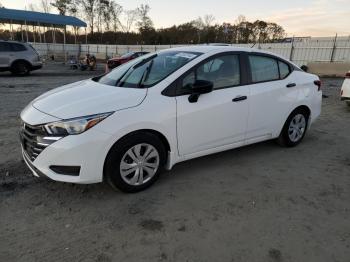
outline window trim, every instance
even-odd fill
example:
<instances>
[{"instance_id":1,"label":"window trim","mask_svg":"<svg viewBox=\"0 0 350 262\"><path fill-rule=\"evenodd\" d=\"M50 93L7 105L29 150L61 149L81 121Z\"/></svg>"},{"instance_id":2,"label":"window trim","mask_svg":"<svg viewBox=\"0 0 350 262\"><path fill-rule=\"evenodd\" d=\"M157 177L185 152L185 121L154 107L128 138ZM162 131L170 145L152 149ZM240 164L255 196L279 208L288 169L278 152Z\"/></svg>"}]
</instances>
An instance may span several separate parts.
<instances>
[{"instance_id":1,"label":"window trim","mask_svg":"<svg viewBox=\"0 0 350 262\"><path fill-rule=\"evenodd\" d=\"M168 96L180 96L187 95L191 94L188 92L181 92L181 85L184 78L194 70L196 70L201 66L209 61L217 58L218 57L226 56L231 55L237 55L238 57L240 68L240 84L231 86L233 85L213 89L213 93L214 92L218 90L229 88L235 88L233 87L248 85L248 81L246 67L247 66L244 57L245 52L239 51L226 51L228 52L223 52L215 54L203 60L189 69L175 80L176 84L176 88L175 93L173 90L169 90L175 85L172 84L162 91L162 94Z\"/></svg>"},{"instance_id":2,"label":"window trim","mask_svg":"<svg viewBox=\"0 0 350 262\"><path fill-rule=\"evenodd\" d=\"M268 54L264 53L254 52L250 52L252 53L247 53L247 57L246 57L248 69L249 80L250 84L254 84L265 83L270 82L283 80L287 78L295 69L295 67L293 66L287 61L273 55ZM277 79L261 81L257 82L253 82L252 77L252 70L250 65L249 56L257 56L269 58L273 59L276 61L279 75L279 78ZM289 74L283 78L281 78L280 70L278 62L280 62L279 61L284 63L288 66L289 70Z\"/></svg>"}]
</instances>

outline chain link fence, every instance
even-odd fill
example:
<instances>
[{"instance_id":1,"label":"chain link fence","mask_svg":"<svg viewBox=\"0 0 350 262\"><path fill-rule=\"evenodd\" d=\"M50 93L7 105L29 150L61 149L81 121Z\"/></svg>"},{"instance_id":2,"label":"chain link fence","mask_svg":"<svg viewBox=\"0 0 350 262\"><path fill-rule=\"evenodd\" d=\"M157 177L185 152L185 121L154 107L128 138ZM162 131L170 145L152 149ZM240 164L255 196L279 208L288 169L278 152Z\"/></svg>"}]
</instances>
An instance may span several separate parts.
<instances>
[{"instance_id":1,"label":"chain link fence","mask_svg":"<svg viewBox=\"0 0 350 262\"><path fill-rule=\"evenodd\" d=\"M343 37L341 38L329 38L315 39L311 38L304 41L292 41L288 43L241 44L232 44L232 46L236 46L250 48L255 48L268 51L282 56L292 61L298 65L306 65L310 62L350 62L350 37ZM80 45L68 44L36 43L32 43L33 47L37 50L42 57L46 59L53 59L61 61L66 61L72 58L79 59L83 57L87 53L95 55L100 60L105 60L109 58L119 56L129 52L138 51L154 52L156 51L185 45L112 45L78 44Z\"/></svg>"}]
</instances>

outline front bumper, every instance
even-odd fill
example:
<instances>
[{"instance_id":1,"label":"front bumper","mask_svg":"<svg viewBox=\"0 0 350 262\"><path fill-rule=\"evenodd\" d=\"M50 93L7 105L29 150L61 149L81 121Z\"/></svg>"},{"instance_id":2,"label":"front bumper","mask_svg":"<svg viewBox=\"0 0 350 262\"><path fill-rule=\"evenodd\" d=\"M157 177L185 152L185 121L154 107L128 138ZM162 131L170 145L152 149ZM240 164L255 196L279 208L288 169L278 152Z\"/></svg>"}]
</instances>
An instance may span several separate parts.
<instances>
[{"instance_id":1,"label":"front bumper","mask_svg":"<svg viewBox=\"0 0 350 262\"><path fill-rule=\"evenodd\" d=\"M63 138L53 143L47 147L32 161L22 146L22 152L24 160L27 165L32 172L34 176L40 177L44 176L56 181L83 184L97 183L103 181L103 171L104 161L109 149L109 143L110 135L93 129L90 129L84 133L77 135L71 135ZM74 175L66 174L60 174L53 171L53 166L74 167L80 167L79 173Z\"/></svg>"}]
</instances>

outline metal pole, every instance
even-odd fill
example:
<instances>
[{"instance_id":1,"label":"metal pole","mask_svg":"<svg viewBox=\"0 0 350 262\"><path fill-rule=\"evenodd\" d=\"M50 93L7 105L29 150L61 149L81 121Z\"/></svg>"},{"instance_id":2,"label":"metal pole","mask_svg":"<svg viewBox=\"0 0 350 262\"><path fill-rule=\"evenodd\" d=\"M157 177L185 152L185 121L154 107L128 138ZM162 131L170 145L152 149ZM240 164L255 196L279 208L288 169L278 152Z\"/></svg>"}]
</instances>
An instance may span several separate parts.
<instances>
[{"instance_id":1,"label":"metal pole","mask_svg":"<svg viewBox=\"0 0 350 262\"><path fill-rule=\"evenodd\" d=\"M334 58L336 47L337 38L337 34L336 33L334 40L333 49L332 50L330 62L334 62Z\"/></svg>"},{"instance_id":2,"label":"metal pole","mask_svg":"<svg viewBox=\"0 0 350 262\"><path fill-rule=\"evenodd\" d=\"M45 25L44 27L44 34L43 35L44 41L46 44L46 32L47 30Z\"/></svg>"},{"instance_id":3,"label":"metal pole","mask_svg":"<svg viewBox=\"0 0 350 262\"><path fill-rule=\"evenodd\" d=\"M23 27L21 23L21 34L22 42L24 42L24 40Z\"/></svg>"},{"instance_id":4,"label":"metal pole","mask_svg":"<svg viewBox=\"0 0 350 262\"><path fill-rule=\"evenodd\" d=\"M66 26L64 26L64 40L63 47L64 51L65 63L67 62L67 58L66 47Z\"/></svg>"},{"instance_id":5,"label":"metal pole","mask_svg":"<svg viewBox=\"0 0 350 262\"><path fill-rule=\"evenodd\" d=\"M77 27L74 26L75 38L75 46L77 43Z\"/></svg>"},{"instance_id":6,"label":"metal pole","mask_svg":"<svg viewBox=\"0 0 350 262\"><path fill-rule=\"evenodd\" d=\"M35 31L35 27L33 24L33 34L34 44L36 41L36 35Z\"/></svg>"},{"instance_id":7,"label":"metal pole","mask_svg":"<svg viewBox=\"0 0 350 262\"><path fill-rule=\"evenodd\" d=\"M25 19L26 33L26 42L28 42L28 28L26 20Z\"/></svg>"},{"instance_id":8,"label":"metal pole","mask_svg":"<svg viewBox=\"0 0 350 262\"><path fill-rule=\"evenodd\" d=\"M51 29L52 39L52 43L54 43L54 38L53 25L52 25Z\"/></svg>"},{"instance_id":9,"label":"metal pole","mask_svg":"<svg viewBox=\"0 0 350 262\"><path fill-rule=\"evenodd\" d=\"M86 46L88 44L88 40L86 26L85 28L85 38Z\"/></svg>"},{"instance_id":10,"label":"metal pole","mask_svg":"<svg viewBox=\"0 0 350 262\"><path fill-rule=\"evenodd\" d=\"M39 35L40 43L42 43L42 39L41 32L40 24L38 21L38 25Z\"/></svg>"},{"instance_id":11,"label":"metal pole","mask_svg":"<svg viewBox=\"0 0 350 262\"><path fill-rule=\"evenodd\" d=\"M11 36L11 40L14 40L13 31L12 19L10 22Z\"/></svg>"},{"instance_id":12,"label":"metal pole","mask_svg":"<svg viewBox=\"0 0 350 262\"><path fill-rule=\"evenodd\" d=\"M293 35L291 47L290 58L290 59L288 60L293 61L294 49L294 37Z\"/></svg>"},{"instance_id":13,"label":"metal pole","mask_svg":"<svg viewBox=\"0 0 350 262\"><path fill-rule=\"evenodd\" d=\"M52 31L53 43L56 43L56 35L55 32L56 34L55 28L52 23Z\"/></svg>"}]
</instances>

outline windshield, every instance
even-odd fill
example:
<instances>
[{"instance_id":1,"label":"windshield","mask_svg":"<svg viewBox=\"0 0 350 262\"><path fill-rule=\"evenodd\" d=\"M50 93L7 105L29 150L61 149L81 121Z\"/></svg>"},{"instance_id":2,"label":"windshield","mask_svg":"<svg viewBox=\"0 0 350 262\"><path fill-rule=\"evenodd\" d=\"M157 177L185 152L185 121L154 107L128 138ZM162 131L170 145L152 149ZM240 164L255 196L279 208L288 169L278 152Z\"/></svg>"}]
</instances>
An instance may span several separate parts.
<instances>
[{"instance_id":1,"label":"windshield","mask_svg":"<svg viewBox=\"0 0 350 262\"><path fill-rule=\"evenodd\" d=\"M139 88L148 88L158 83L177 70L201 54L196 52L170 51L167 51L156 54L149 54L138 58L118 67L109 73L94 80L103 84L122 87Z\"/></svg>"}]
</instances>

